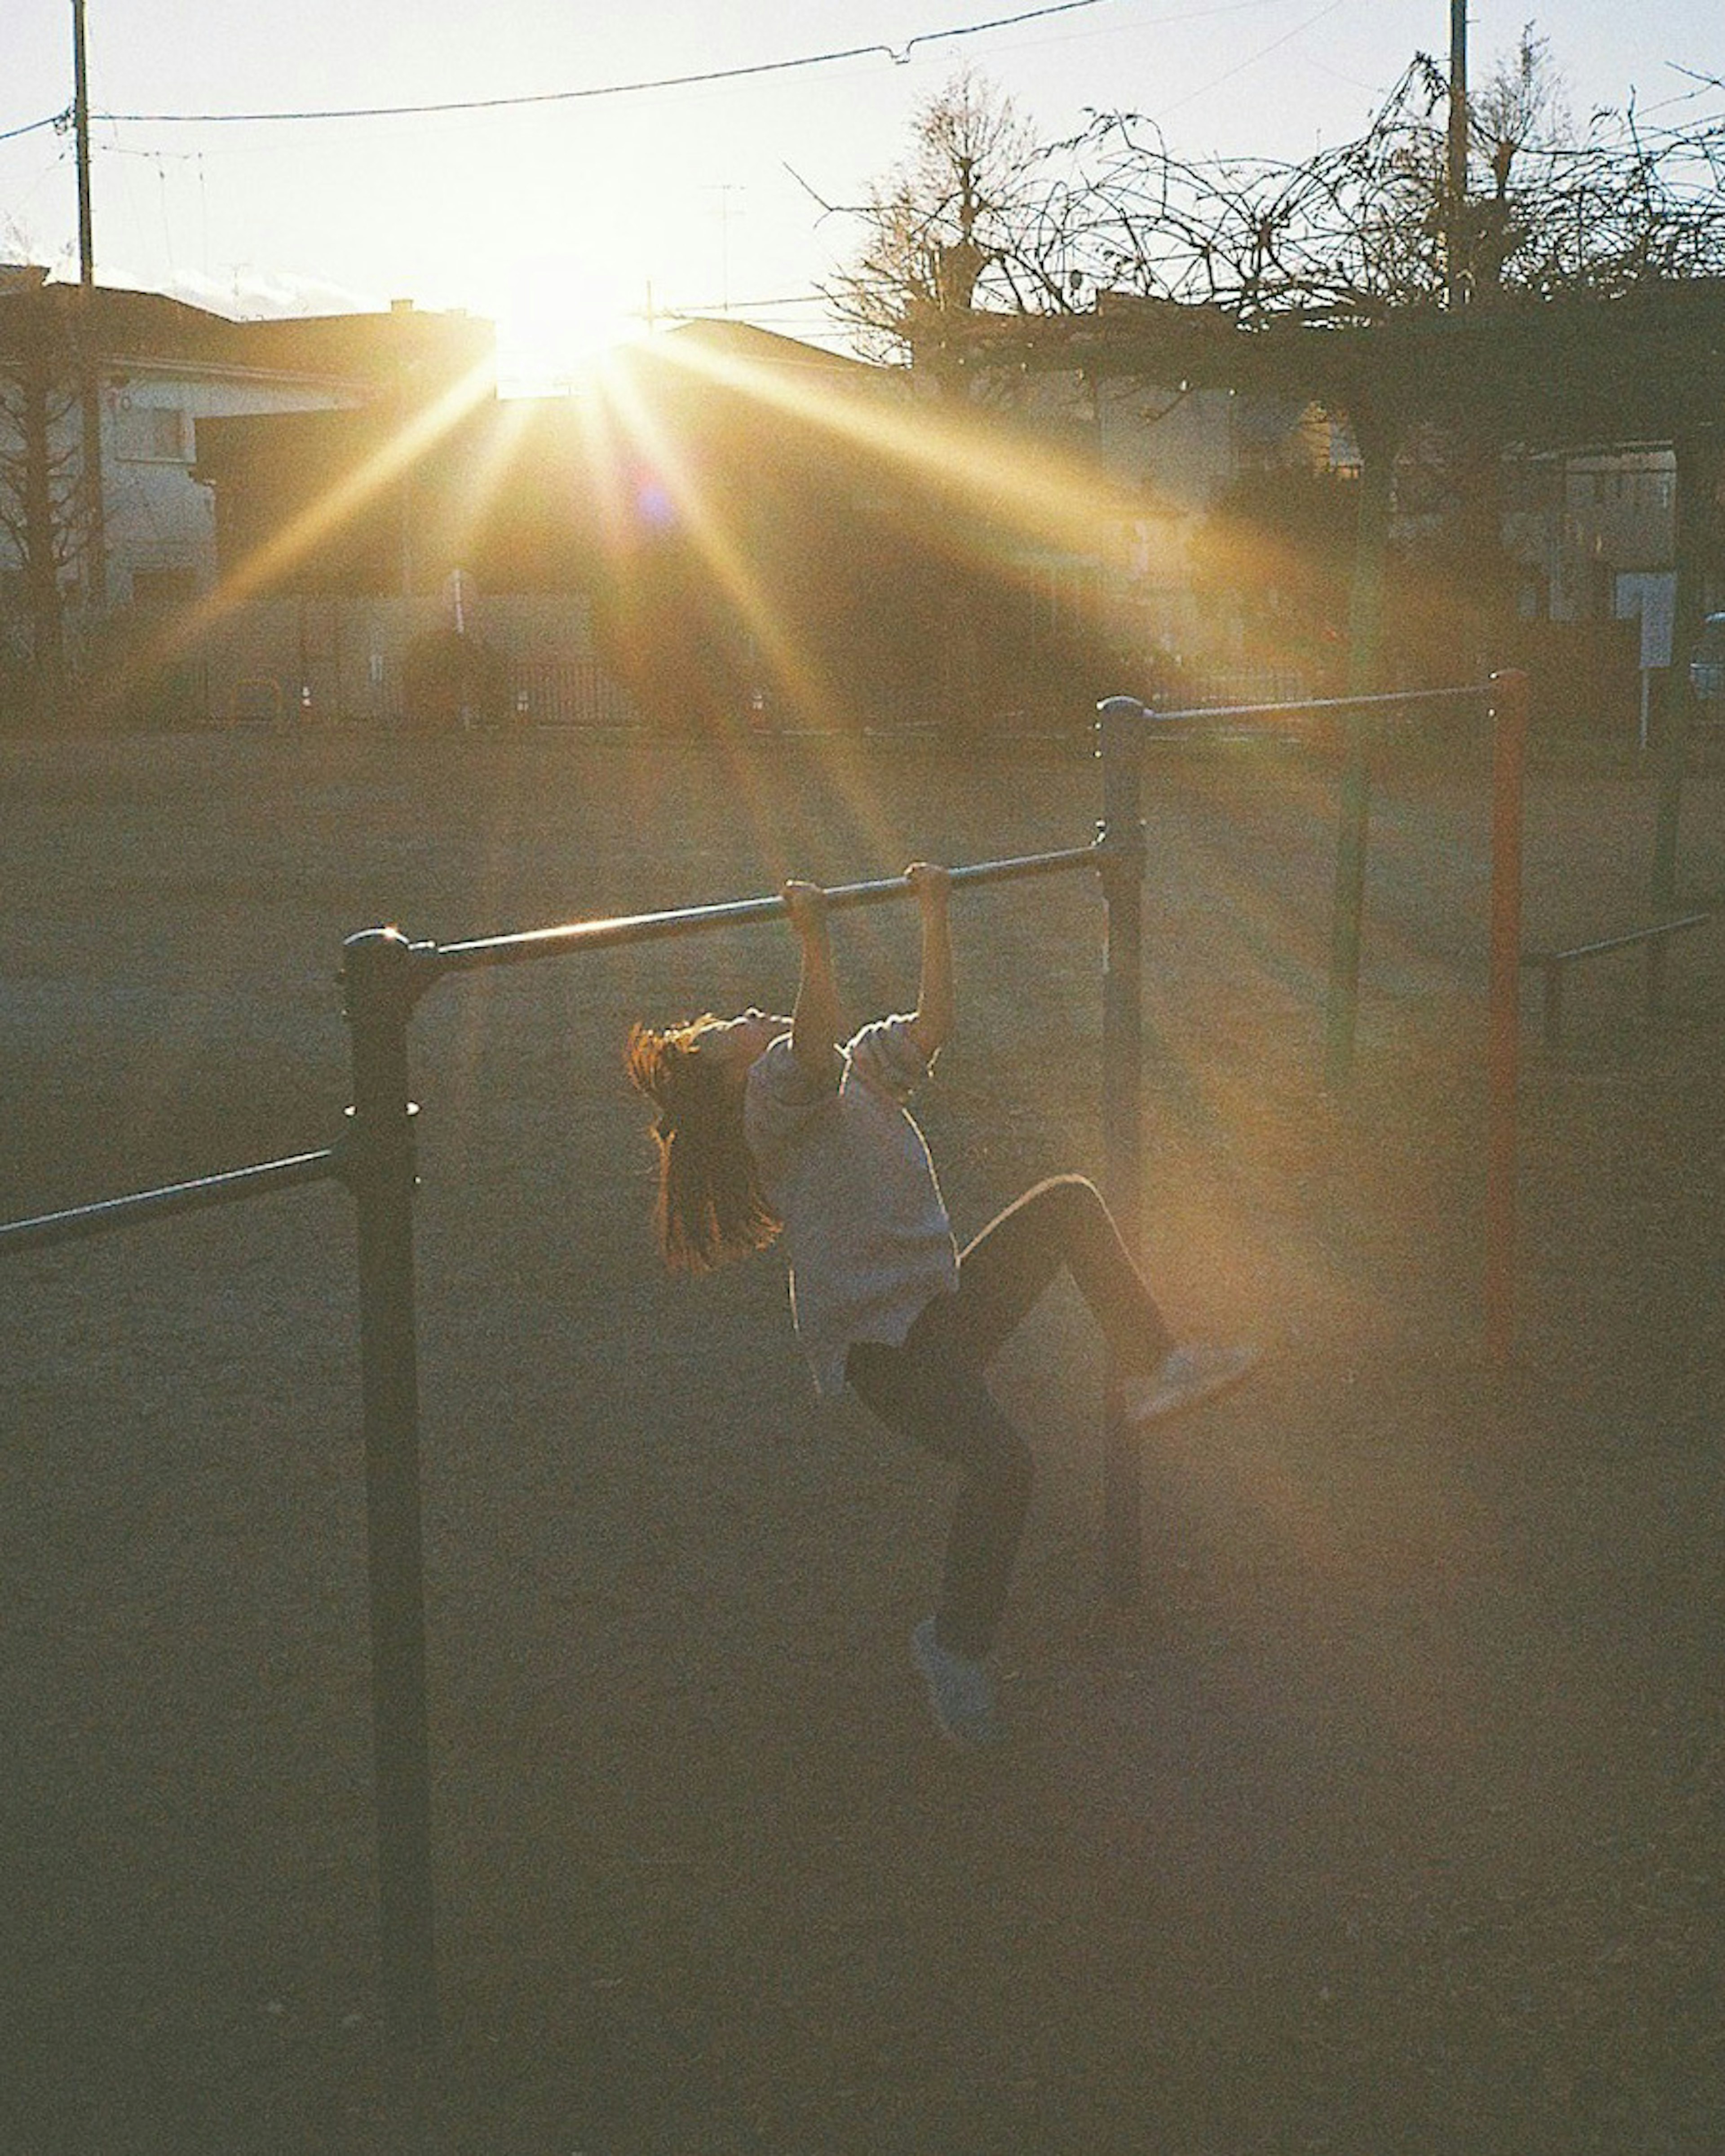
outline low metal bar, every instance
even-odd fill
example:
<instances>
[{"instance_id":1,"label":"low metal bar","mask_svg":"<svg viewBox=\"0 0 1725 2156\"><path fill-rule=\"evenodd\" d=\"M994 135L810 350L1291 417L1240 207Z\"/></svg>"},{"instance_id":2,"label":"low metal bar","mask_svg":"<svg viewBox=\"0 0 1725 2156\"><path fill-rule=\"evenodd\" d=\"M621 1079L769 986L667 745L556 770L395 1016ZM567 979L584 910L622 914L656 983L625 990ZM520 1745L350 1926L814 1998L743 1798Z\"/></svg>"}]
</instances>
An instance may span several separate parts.
<instances>
[{"instance_id":1,"label":"low metal bar","mask_svg":"<svg viewBox=\"0 0 1725 2156\"><path fill-rule=\"evenodd\" d=\"M1644 993L1645 1014L1650 1019L1658 1016L1663 1005L1664 960L1667 940L1677 933L1709 923L1714 916L1710 912L1700 912L1577 946L1525 952L1520 965L1540 969L1543 989L1543 1044L1548 1052L1555 1052L1561 1045L1563 977L1565 968L1585 959L1640 946L1645 947L1646 968Z\"/></svg>"},{"instance_id":2,"label":"low metal bar","mask_svg":"<svg viewBox=\"0 0 1725 2156\"><path fill-rule=\"evenodd\" d=\"M1495 711L1495 691L1490 683L1426 691L1379 692L1272 709L1338 711L1347 715L1346 754L1341 780L1331 927L1331 955L1326 1007L1324 1083L1332 1091L1343 1091L1352 1078L1357 1031L1373 783L1371 747L1365 717L1373 708L1469 699L1486 701L1487 711Z\"/></svg>"},{"instance_id":3,"label":"low metal bar","mask_svg":"<svg viewBox=\"0 0 1725 2156\"><path fill-rule=\"evenodd\" d=\"M1710 913L1700 912L1573 947L1526 952L1521 962L1525 965L1546 965L1566 963L1662 938L1707 923L1713 917Z\"/></svg>"},{"instance_id":4,"label":"low metal bar","mask_svg":"<svg viewBox=\"0 0 1725 2156\"><path fill-rule=\"evenodd\" d=\"M768 920L785 912L783 898L776 895L667 911L579 922L429 947L425 963L432 976L564 955L577 952L692 935ZM1108 855L1105 844L1095 842L1085 846L956 867L949 871L953 886L1010 881L1103 865ZM911 886L902 875L832 888L827 894L829 910L886 903L911 896Z\"/></svg>"},{"instance_id":5,"label":"low metal bar","mask_svg":"<svg viewBox=\"0 0 1725 2156\"><path fill-rule=\"evenodd\" d=\"M33 1250L131 1226L147 1219L205 1209L266 1193L337 1178L343 1173L340 1152L327 1148L0 1225L0 1255Z\"/></svg>"}]
</instances>

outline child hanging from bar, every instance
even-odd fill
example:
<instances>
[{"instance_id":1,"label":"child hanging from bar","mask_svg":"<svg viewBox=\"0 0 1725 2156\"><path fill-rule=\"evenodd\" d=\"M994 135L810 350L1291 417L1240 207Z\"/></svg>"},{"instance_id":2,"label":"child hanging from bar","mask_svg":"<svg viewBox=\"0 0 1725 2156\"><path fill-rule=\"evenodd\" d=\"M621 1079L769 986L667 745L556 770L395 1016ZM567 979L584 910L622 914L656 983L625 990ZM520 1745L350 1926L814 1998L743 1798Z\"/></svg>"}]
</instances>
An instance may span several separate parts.
<instances>
[{"instance_id":1,"label":"child hanging from bar","mask_svg":"<svg viewBox=\"0 0 1725 2156\"><path fill-rule=\"evenodd\" d=\"M658 1031L637 1024L625 1050L629 1079L657 1109L657 1233L670 1267L697 1273L782 1239L789 1263L793 1322L822 1394L850 1386L883 1422L957 1467L960 1476L937 1610L913 1631L911 1648L941 1730L962 1744L993 1744L1004 1736L988 1659L1004 1609L1032 1486L1033 1456L987 1388L986 1366L1063 1266L1076 1283L1117 1362L1128 1422L1141 1426L1189 1408L1245 1376L1255 1357L1247 1346L1176 1345L1096 1187L1079 1175L1057 1176L1022 1195L959 1252L923 1136L904 1105L952 1034L955 1009L947 870L916 863L905 875L922 915L922 981L915 1012L867 1024L842 1046L824 891L809 882L787 881L782 893L801 957L793 1014L707 1015Z\"/></svg>"}]
</instances>

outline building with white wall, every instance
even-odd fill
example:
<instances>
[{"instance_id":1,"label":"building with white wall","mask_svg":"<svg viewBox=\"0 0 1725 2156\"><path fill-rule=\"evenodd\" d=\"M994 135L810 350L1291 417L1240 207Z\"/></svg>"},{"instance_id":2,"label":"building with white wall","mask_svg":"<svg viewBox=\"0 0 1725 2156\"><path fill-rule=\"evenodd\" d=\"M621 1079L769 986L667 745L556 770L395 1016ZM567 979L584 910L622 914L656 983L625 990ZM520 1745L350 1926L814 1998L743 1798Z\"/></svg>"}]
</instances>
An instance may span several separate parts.
<instances>
[{"instance_id":1,"label":"building with white wall","mask_svg":"<svg viewBox=\"0 0 1725 2156\"><path fill-rule=\"evenodd\" d=\"M414 413L466 379L479 397L495 393L495 335L490 326L465 316L424 314L402 302L378 315L236 321L158 294L54 284L32 265L0 265L0 627L31 645L51 633L51 624L194 600L212 588L218 572L212 490L194 475L198 424L214 418L352 408L387 403Z\"/></svg>"}]
</instances>

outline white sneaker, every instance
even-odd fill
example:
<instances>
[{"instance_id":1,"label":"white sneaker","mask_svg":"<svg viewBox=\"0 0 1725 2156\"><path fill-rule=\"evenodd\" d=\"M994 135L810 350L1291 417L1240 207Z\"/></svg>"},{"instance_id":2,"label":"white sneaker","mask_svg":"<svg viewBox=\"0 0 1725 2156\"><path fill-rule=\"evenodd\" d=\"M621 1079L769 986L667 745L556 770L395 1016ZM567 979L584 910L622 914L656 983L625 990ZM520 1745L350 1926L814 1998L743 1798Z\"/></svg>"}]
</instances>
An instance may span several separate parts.
<instances>
[{"instance_id":1,"label":"white sneaker","mask_svg":"<svg viewBox=\"0 0 1725 2156\"><path fill-rule=\"evenodd\" d=\"M1173 1348L1152 1373L1127 1389L1122 1404L1126 1420L1136 1427L1180 1413L1240 1382L1251 1370L1258 1359L1258 1348L1250 1344L1225 1345L1192 1343Z\"/></svg>"},{"instance_id":2,"label":"white sneaker","mask_svg":"<svg viewBox=\"0 0 1725 2156\"><path fill-rule=\"evenodd\" d=\"M984 1662L957 1656L942 1647L935 1636L935 1620L931 1617L917 1626L911 1636L912 1656L926 1681L934 1716L943 1733L956 1743L976 1747L1004 1743L1006 1732L998 1717L992 1676Z\"/></svg>"}]
</instances>

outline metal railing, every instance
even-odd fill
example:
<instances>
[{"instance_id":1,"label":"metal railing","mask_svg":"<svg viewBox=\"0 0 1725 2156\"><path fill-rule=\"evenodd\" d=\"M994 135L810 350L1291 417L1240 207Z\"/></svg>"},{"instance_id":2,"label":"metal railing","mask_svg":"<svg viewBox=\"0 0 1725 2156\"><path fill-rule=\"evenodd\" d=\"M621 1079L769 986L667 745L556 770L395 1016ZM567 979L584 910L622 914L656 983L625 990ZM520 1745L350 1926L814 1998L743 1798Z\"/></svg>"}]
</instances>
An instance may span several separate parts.
<instances>
[{"instance_id":1,"label":"metal railing","mask_svg":"<svg viewBox=\"0 0 1725 2156\"><path fill-rule=\"evenodd\" d=\"M0 1253L36 1250L173 1215L182 1214L339 1177L344 1173L342 1148L333 1147L98 1202L0 1225Z\"/></svg>"},{"instance_id":2,"label":"metal railing","mask_svg":"<svg viewBox=\"0 0 1725 2156\"><path fill-rule=\"evenodd\" d=\"M1350 721L1364 721L1374 716L1385 716L1399 707L1410 712L1430 706L1481 702L1491 696L1490 684L1461 685L1435 690L1378 692L1327 699L1301 698L1221 706L1198 706L1155 711L1158 727L1174 728L1188 721L1194 731L1213 726L1218 722L1286 718L1293 714L1337 714Z\"/></svg>"}]
</instances>

